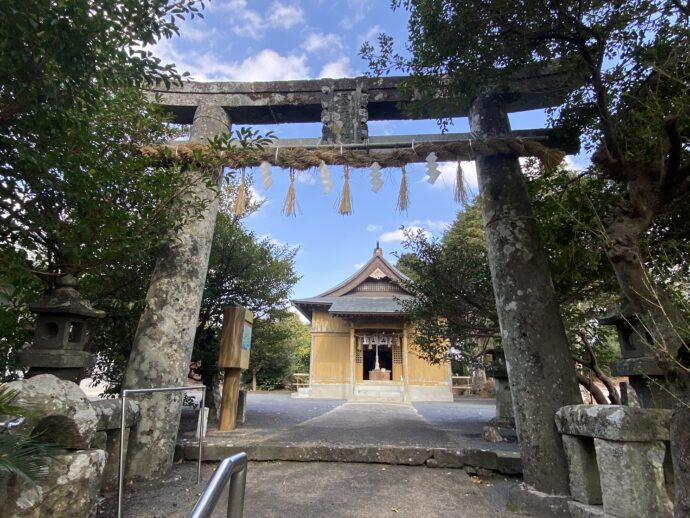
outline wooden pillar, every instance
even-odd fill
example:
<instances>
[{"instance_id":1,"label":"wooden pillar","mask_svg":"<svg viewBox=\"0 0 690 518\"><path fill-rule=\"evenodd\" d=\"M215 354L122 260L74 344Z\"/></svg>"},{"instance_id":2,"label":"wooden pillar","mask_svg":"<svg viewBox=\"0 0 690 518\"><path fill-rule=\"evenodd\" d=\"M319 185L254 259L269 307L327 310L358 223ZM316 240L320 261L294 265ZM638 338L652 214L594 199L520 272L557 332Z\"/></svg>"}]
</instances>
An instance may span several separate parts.
<instances>
[{"instance_id":1,"label":"wooden pillar","mask_svg":"<svg viewBox=\"0 0 690 518\"><path fill-rule=\"evenodd\" d=\"M356 346L355 328L353 322L350 322L350 395L354 397L355 385L355 368Z\"/></svg>"},{"instance_id":2,"label":"wooden pillar","mask_svg":"<svg viewBox=\"0 0 690 518\"><path fill-rule=\"evenodd\" d=\"M224 374L224 379L219 420L219 431L230 431L235 429L239 396L241 369L237 368L226 368Z\"/></svg>"},{"instance_id":3,"label":"wooden pillar","mask_svg":"<svg viewBox=\"0 0 690 518\"><path fill-rule=\"evenodd\" d=\"M556 297L518 158L513 155L495 155L477 158L477 165L483 222L501 335L513 397L514 412L522 459L525 482L541 492L568 495L568 469L560 437L554 422L555 411L564 406L582 402ZM470 109L470 128L480 138L504 136L511 132L507 114L489 99L478 99Z\"/></svg>"},{"instance_id":4,"label":"wooden pillar","mask_svg":"<svg viewBox=\"0 0 690 518\"><path fill-rule=\"evenodd\" d=\"M409 394L409 373L408 350L408 342L407 323L403 324L402 337L402 346L403 368L403 380L404 398L405 402L409 402L410 399Z\"/></svg>"},{"instance_id":5,"label":"wooden pillar","mask_svg":"<svg viewBox=\"0 0 690 518\"><path fill-rule=\"evenodd\" d=\"M161 250L151 277L145 304L135 336L123 383L123 388L154 388L183 386L187 379L198 315L204 287L218 206L217 190L207 184L206 172L188 171L198 181L189 195L191 199L202 200L207 204L201 218L193 218L180 229ZM140 406L140 418L130 437L127 464L127 478L150 479L162 476L171 468L179 424L182 398L180 393L157 393L137 396ZM190 140L204 142L216 135L229 132L230 121L223 107L203 103L196 109ZM222 177L218 170L218 181Z\"/></svg>"},{"instance_id":6,"label":"wooden pillar","mask_svg":"<svg viewBox=\"0 0 690 518\"><path fill-rule=\"evenodd\" d=\"M241 370L248 368L253 314L244 307L226 307L223 311L223 324L219 347L218 367L224 368L224 380L219 419L219 431L230 431L235 429L239 396Z\"/></svg>"}]
</instances>

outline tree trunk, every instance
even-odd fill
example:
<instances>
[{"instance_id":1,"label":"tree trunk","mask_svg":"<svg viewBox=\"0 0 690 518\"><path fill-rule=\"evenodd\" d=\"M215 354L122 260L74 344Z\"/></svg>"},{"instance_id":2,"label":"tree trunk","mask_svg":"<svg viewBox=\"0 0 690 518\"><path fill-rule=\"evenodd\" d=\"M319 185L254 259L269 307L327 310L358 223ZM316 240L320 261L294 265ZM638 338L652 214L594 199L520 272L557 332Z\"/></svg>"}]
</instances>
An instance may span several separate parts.
<instances>
[{"instance_id":1,"label":"tree trunk","mask_svg":"<svg viewBox=\"0 0 690 518\"><path fill-rule=\"evenodd\" d=\"M256 392L257 390L257 374L255 369L253 369L252 372L252 391Z\"/></svg>"},{"instance_id":2,"label":"tree trunk","mask_svg":"<svg viewBox=\"0 0 690 518\"><path fill-rule=\"evenodd\" d=\"M575 370L550 275L518 159L515 155L496 155L476 158L483 220L497 310L513 399L514 414L522 459L525 482L541 492L565 495L569 493L568 468L561 440L554 421L556 411L566 405L582 403ZM471 130L480 137L499 137L511 133L507 115L488 100L477 100L470 111Z\"/></svg>"},{"instance_id":3,"label":"tree trunk","mask_svg":"<svg viewBox=\"0 0 690 518\"><path fill-rule=\"evenodd\" d=\"M124 388L146 388L179 387L185 383L191 357L195 331L204 287L218 204L217 191L207 185L207 179L197 172L189 172L200 178L191 196L208 202L203 218L191 220L174 236L158 257L146 297L146 304L137 329L123 384ZM127 455L127 478L153 479L163 475L171 468L179 425L182 398L179 393L156 393L137 397L140 404L140 418L130 437ZM205 140L217 134L229 131L229 121L224 110L219 106L200 105L196 111L191 133L191 140Z\"/></svg>"}]
</instances>

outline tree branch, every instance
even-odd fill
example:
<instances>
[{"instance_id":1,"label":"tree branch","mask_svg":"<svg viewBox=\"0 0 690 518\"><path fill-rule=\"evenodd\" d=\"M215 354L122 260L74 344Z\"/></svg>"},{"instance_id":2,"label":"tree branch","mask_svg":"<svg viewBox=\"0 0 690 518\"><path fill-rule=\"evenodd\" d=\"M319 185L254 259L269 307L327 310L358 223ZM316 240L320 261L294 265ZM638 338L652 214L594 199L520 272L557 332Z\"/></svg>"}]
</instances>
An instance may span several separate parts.
<instances>
[{"instance_id":1,"label":"tree branch","mask_svg":"<svg viewBox=\"0 0 690 518\"><path fill-rule=\"evenodd\" d=\"M601 390L593 381L593 380L585 376L582 373L578 372L576 374L579 384L585 387L592 395L597 403L605 405L610 403Z\"/></svg>"}]
</instances>

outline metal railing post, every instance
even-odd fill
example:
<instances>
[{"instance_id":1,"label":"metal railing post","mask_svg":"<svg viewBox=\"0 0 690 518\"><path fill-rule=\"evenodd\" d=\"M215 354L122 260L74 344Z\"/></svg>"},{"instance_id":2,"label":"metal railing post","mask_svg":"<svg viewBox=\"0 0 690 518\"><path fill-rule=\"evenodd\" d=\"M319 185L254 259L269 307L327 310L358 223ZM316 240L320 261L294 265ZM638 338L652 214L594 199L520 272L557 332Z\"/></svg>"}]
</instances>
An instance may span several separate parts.
<instances>
[{"instance_id":1,"label":"metal railing post","mask_svg":"<svg viewBox=\"0 0 690 518\"><path fill-rule=\"evenodd\" d=\"M122 391L121 406L121 422L119 452L118 489L118 504L117 517L122 518L123 491L125 464L125 445L126 402L128 394L138 394L168 392L188 392L197 390L201 390L201 398L199 415L197 427L198 435L198 455L197 478L197 484L201 484L201 470L203 439L202 435L203 427L203 417L204 411L206 386L200 386L174 387L169 387L142 389L125 389Z\"/></svg>"},{"instance_id":2,"label":"metal railing post","mask_svg":"<svg viewBox=\"0 0 690 518\"><path fill-rule=\"evenodd\" d=\"M232 476L230 482L228 497L227 518L242 518L243 514L247 469L246 470L246 463L244 468Z\"/></svg>"},{"instance_id":3,"label":"metal railing post","mask_svg":"<svg viewBox=\"0 0 690 518\"><path fill-rule=\"evenodd\" d=\"M241 452L224 459L217 468L188 517L189 518L210 518L226 487L228 488L227 518L242 518L243 512L248 460L246 453Z\"/></svg>"}]
</instances>

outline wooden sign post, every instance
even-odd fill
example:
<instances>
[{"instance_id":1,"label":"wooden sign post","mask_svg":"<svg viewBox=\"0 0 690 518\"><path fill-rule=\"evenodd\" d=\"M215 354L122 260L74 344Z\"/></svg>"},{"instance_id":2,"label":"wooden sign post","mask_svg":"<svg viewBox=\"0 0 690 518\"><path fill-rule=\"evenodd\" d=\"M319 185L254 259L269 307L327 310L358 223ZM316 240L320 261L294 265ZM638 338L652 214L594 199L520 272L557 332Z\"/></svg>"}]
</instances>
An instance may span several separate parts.
<instances>
[{"instance_id":1,"label":"wooden sign post","mask_svg":"<svg viewBox=\"0 0 690 518\"><path fill-rule=\"evenodd\" d=\"M253 317L252 312L242 307L225 307L224 311L223 324L220 342L218 366L225 369L219 421L219 431L230 431L235 429L238 403L241 369L248 369L249 363Z\"/></svg>"}]
</instances>

